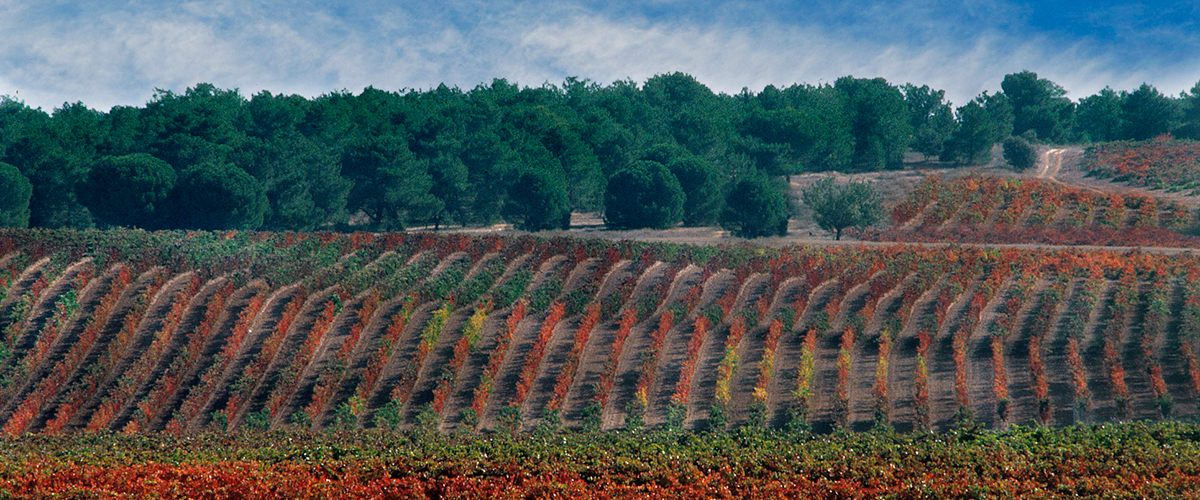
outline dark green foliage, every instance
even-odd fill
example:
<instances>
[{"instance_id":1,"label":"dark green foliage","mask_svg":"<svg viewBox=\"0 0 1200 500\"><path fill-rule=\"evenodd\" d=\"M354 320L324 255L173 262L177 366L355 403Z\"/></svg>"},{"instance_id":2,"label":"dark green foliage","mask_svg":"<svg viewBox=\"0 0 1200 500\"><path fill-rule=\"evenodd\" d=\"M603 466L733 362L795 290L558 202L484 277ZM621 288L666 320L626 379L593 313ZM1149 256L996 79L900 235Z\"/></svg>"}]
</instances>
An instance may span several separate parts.
<instances>
[{"instance_id":1,"label":"dark green foliage","mask_svg":"<svg viewBox=\"0 0 1200 500\"><path fill-rule=\"evenodd\" d=\"M173 217L165 224L169 227L184 229L257 229L262 223L267 204L265 193L258 181L244 171L230 164L205 163L188 169L181 176L172 195Z\"/></svg>"},{"instance_id":2,"label":"dark green foliage","mask_svg":"<svg viewBox=\"0 0 1200 500\"><path fill-rule=\"evenodd\" d=\"M924 155L927 159L941 154L947 141L956 127L952 108L944 99L944 91L932 89L926 85L918 87L907 83L902 89L909 112L909 123L913 131L912 149Z\"/></svg>"},{"instance_id":3,"label":"dark green foliage","mask_svg":"<svg viewBox=\"0 0 1200 500\"><path fill-rule=\"evenodd\" d=\"M17 168L11 165L0 163L0 228L22 228L28 225L30 213L29 206L32 190L32 184Z\"/></svg>"},{"instance_id":4,"label":"dark green foliage","mask_svg":"<svg viewBox=\"0 0 1200 500\"><path fill-rule=\"evenodd\" d=\"M85 182L79 188L78 199L88 207L96 218L107 225L149 228L157 228L166 223L169 215L169 199L176 185L176 172L169 164L145 153L137 153L118 157L110 156L103 157L93 164Z\"/></svg>"},{"instance_id":5,"label":"dark green foliage","mask_svg":"<svg viewBox=\"0 0 1200 500\"><path fill-rule=\"evenodd\" d=\"M391 399L381 408L374 413L373 420L374 426L386 430L396 430L404 423L403 416L403 402L398 399Z\"/></svg>"},{"instance_id":6,"label":"dark green foliage","mask_svg":"<svg viewBox=\"0 0 1200 500\"><path fill-rule=\"evenodd\" d=\"M841 77L836 82L834 87L845 95L846 108L851 124L851 129L855 139L853 165L857 169L866 170L895 169L900 167L909 144L912 128L909 122L909 110L900 91L882 78L868 79L858 79L851 77Z\"/></svg>"},{"instance_id":7,"label":"dark green foliage","mask_svg":"<svg viewBox=\"0 0 1200 500\"><path fill-rule=\"evenodd\" d=\"M1134 140L1144 140L1168 133L1176 126L1180 112L1179 103L1169 97L1164 95L1155 88L1147 84L1142 84L1138 89L1123 96L1121 107L1125 129L1124 137Z\"/></svg>"},{"instance_id":8,"label":"dark green foliage","mask_svg":"<svg viewBox=\"0 0 1200 500\"><path fill-rule=\"evenodd\" d=\"M682 220L684 226L701 226L710 225L716 221L721 203L721 186L718 172L711 162L703 158L694 157L676 158L665 164L677 180L684 197Z\"/></svg>"},{"instance_id":9,"label":"dark green foliage","mask_svg":"<svg viewBox=\"0 0 1200 500\"><path fill-rule=\"evenodd\" d=\"M986 164L991 158L991 147L1010 134L1013 120L1012 107L1003 94L990 95L985 92L979 97L962 107L958 108L958 128L952 134L941 155L941 160L967 164Z\"/></svg>"},{"instance_id":10,"label":"dark green foliage","mask_svg":"<svg viewBox=\"0 0 1200 500\"><path fill-rule=\"evenodd\" d=\"M1035 166L1037 159L1037 153L1034 147L1021 137L1010 137L1003 142L1003 154L1005 159L1014 170L1021 171L1029 170Z\"/></svg>"},{"instance_id":11,"label":"dark green foliage","mask_svg":"<svg viewBox=\"0 0 1200 500\"><path fill-rule=\"evenodd\" d=\"M883 212L882 203L876 190L872 185L861 183L837 184L832 177L826 177L805 190L802 195L803 202L812 210L814 219L820 228L835 233L835 239L839 240L844 229L852 227L866 227L874 224L882 218Z\"/></svg>"},{"instance_id":12,"label":"dark green foliage","mask_svg":"<svg viewBox=\"0 0 1200 500\"><path fill-rule=\"evenodd\" d=\"M646 228L667 228L679 222L683 217L684 194L676 177L660 163L648 161L638 161L613 175L608 182L608 187L605 193L605 221L609 227L623 229Z\"/></svg>"},{"instance_id":13,"label":"dark green foliage","mask_svg":"<svg viewBox=\"0 0 1200 500\"><path fill-rule=\"evenodd\" d=\"M1106 87L1098 93L1080 100L1075 115L1076 134L1082 139L1093 141L1114 141L1120 139L1125 128L1121 107L1121 96L1110 88Z\"/></svg>"},{"instance_id":14,"label":"dark green foliage","mask_svg":"<svg viewBox=\"0 0 1200 500\"><path fill-rule=\"evenodd\" d=\"M569 227L571 210L565 183L561 177L546 169L530 168L518 175L509 190L508 202L505 207L506 219L510 220L516 228L528 231L536 231L554 229L564 229Z\"/></svg>"},{"instance_id":15,"label":"dark green foliage","mask_svg":"<svg viewBox=\"0 0 1200 500\"><path fill-rule=\"evenodd\" d=\"M581 412L580 419L581 431L590 433L597 432L601 429L602 407L598 401L591 401L585 405Z\"/></svg>"},{"instance_id":16,"label":"dark green foliage","mask_svg":"<svg viewBox=\"0 0 1200 500\"><path fill-rule=\"evenodd\" d=\"M371 227L386 230L402 229L415 223L429 222L442 208L440 200L430 194L432 179L426 171L426 164L415 159L403 141L395 137L375 137L361 140L346 146L341 157L342 175L346 176L353 184L349 195L347 208L353 213L360 211L369 218Z\"/></svg>"},{"instance_id":17,"label":"dark green foliage","mask_svg":"<svg viewBox=\"0 0 1200 500\"><path fill-rule=\"evenodd\" d=\"M720 218L720 225L738 237L751 238L780 235L786 234L788 220L791 214L786 187L782 181L768 178L764 175L752 175L736 182L726 197L725 206Z\"/></svg>"},{"instance_id":18,"label":"dark green foliage","mask_svg":"<svg viewBox=\"0 0 1200 500\"><path fill-rule=\"evenodd\" d=\"M1001 87L1013 109L1013 127L1010 134L1014 136L1021 136L1031 131L1036 139L1043 141L1061 141L1066 137L1067 129L1074 107L1066 95L1066 91L1058 85L1048 80L1038 78L1037 74L1029 71L1006 75L1001 83Z\"/></svg>"},{"instance_id":19,"label":"dark green foliage","mask_svg":"<svg viewBox=\"0 0 1200 500\"><path fill-rule=\"evenodd\" d=\"M0 96L0 162L14 166L30 183L28 226L45 228L129 225L147 228L252 227L270 230L397 230L416 226L483 225L504 221L529 231L568 227L571 212L604 212L608 179L640 160L655 162L670 169L683 193L682 212L675 216L673 188L650 205L627 203L639 210L667 215L624 220L619 206L611 218L615 227L663 227L680 221L689 226L713 224L733 181L760 173L772 176L831 170L874 170L900 167L906 149L959 164L989 163L991 147L1012 134L1047 141L1148 139L1164 134L1200 139L1200 85L1179 97L1163 94L1148 84L1131 91L1104 90L1073 104L1060 86L1026 71L1004 76L1002 93L984 94L953 111L941 90L910 84L899 88L882 79L840 78L832 85L767 86L760 93L717 94L687 73L658 74L643 84L627 80L605 85L570 77L563 84L525 87L500 79L466 90L441 85L427 90L334 92L313 98L260 92L250 97L203 82L180 93L159 90L144 107L117 106L104 113L73 102L49 113ZM226 187L247 202L193 212L198 194L187 195L180 210L169 211L162 194L171 184L161 161L168 165L180 183L187 173L231 166L250 175L254 184L239 177ZM139 167L129 182L113 186L110 161L155 158L152 168Z\"/></svg>"}]
</instances>

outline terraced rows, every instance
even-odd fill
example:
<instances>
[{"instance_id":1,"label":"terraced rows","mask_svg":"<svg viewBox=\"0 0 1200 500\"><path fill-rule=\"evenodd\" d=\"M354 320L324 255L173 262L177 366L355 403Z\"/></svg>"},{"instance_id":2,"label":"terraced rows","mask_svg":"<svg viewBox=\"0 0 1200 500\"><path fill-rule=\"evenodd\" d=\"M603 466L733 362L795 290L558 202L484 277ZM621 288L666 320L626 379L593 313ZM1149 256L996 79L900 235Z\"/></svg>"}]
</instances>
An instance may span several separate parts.
<instances>
[{"instance_id":1,"label":"terraced rows","mask_svg":"<svg viewBox=\"0 0 1200 500\"><path fill-rule=\"evenodd\" d=\"M1193 257L916 248L796 248L773 251L704 250L666 245L637 246L565 240L406 236L322 236L287 244L295 235L233 235L234 245L213 234L201 248L229 245L223 254L190 258L195 265L113 258L93 246L7 244L0 260L0 424L6 434L111 431L176 433L290 428L329 429L425 427L483 432L565 427L603 430L630 427L728 428L743 425L862 430L876 426L945 429L973 419L989 426L1196 418L1200 380L1196 354L1200 322L1200 262ZM276 261L254 260L252 250L280 256Z\"/></svg>"}]
</instances>

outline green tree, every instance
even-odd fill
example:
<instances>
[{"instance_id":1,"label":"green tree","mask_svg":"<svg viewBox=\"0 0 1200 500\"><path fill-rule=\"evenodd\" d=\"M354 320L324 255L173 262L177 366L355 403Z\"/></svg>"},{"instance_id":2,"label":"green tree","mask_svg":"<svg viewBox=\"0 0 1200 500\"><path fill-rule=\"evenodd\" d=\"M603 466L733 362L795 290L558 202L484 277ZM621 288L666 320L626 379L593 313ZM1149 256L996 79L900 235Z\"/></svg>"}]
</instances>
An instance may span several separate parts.
<instances>
[{"instance_id":1,"label":"green tree","mask_svg":"<svg viewBox=\"0 0 1200 500\"><path fill-rule=\"evenodd\" d=\"M430 193L434 184L427 170L427 162L417 160L401 139L389 136L359 139L345 146L341 158L342 172L353 184L347 202L347 208L353 213L360 211L369 217L371 226L381 230L402 229L413 222L428 222L440 209L440 201Z\"/></svg>"},{"instance_id":2,"label":"green tree","mask_svg":"<svg viewBox=\"0 0 1200 500\"><path fill-rule=\"evenodd\" d=\"M882 218L883 210L879 194L871 184L853 182L846 184L837 184L833 177L825 177L802 192L802 200L812 210L814 219L820 228L834 233L836 240L840 240L843 230L852 227L865 227L875 224Z\"/></svg>"},{"instance_id":3,"label":"green tree","mask_svg":"<svg viewBox=\"0 0 1200 500\"><path fill-rule=\"evenodd\" d=\"M913 131L912 149L922 154L927 159L940 155L956 126L952 109L949 103L944 100L944 90L932 90L927 84L919 87L907 83L902 89L909 112L909 123Z\"/></svg>"},{"instance_id":4,"label":"green tree","mask_svg":"<svg viewBox=\"0 0 1200 500\"><path fill-rule=\"evenodd\" d=\"M952 161L968 164L978 164L987 163L991 158L991 147L1008 135L1008 131L1012 129L1012 116L1011 107L1003 94L989 94L986 92L963 107L958 108L958 125L941 156L942 161Z\"/></svg>"},{"instance_id":5,"label":"green tree","mask_svg":"<svg viewBox=\"0 0 1200 500\"><path fill-rule=\"evenodd\" d=\"M684 194L676 177L660 163L647 161L639 161L616 173L609 179L605 197L605 207L604 218L609 227L622 229L643 228L667 228L679 222L683 217Z\"/></svg>"},{"instance_id":6,"label":"green tree","mask_svg":"<svg viewBox=\"0 0 1200 500\"><path fill-rule=\"evenodd\" d=\"M863 170L896 169L902 167L903 155L908 148L912 133L908 108L900 91L882 78L868 79L858 79L851 77L841 77L836 82L834 87L845 94L846 113L849 113L854 142L854 167Z\"/></svg>"},{"instance_id":7,"label":"green tree","mask_svg":"<svg viewBox=\"0 0 1200 500\"><path fill-rule=\"evenodd\" d=\"M1180 95L1181 126L1174 132L1176 136L1189 139L1200 139L1200 81L1189 90Z\"/></svg>"},{"instance_id":8,"label":"green tree","mask_svg":"<svg viewBox=\"0 0 1200 500\"><path fill-rule=\"evenodd\" d=\"M1180 113L1179 103L1161 93L1154 87L1144 83L1134 92L1123 95L1121 106L1125 127L1124 138L1135 140L1145 140L1153 138L1159 135L1169 133L1177 123Z\"/></svg>"},{"instance_id":9,"label":"green tree","mask_svg":"<svg viewBox=\"0 0 1200 500\"><path fill-rule=\"evenodd\" d=\"M763 174L751 174L735 182L726 197L724 209L721 213L720 224L734 235L745 238L753 238L787 234L788 220L792 211L789 201L786 183L780 178L771 178Z\"/></svg>"},{"instance_id":10,"label":"green tree","mask_svg":"<svg viewBox=\"0 0 1200 500\"><path fill-rule=\"evenodd\" d=\"M1020 137L1009 137L1003 143L1003 155L1008 164L1018 171L1024 171L1033 168L1036 163L1037 155L1035 148L1024 139Z\"/></svg>"},{"instance_id":11,"label":"green tree","mask_svg":"<svg viewBox=\"0 0 1200 500\"><path fill-rule=\"evenodd\" d=\"M29 205L32 192L32 184L16 167L0 162L0 228L22 228L27 227L30 215Z\"/></svg>"},{"instance_id":12,"label":"green tree","mask_svg":"<svg viewBox=\"0 0 1200 500\"><path fill-rule=\"evenodd\" d=\"M528 168L518 174L509 188L509 195L505 208L505 219L512 223L517 229L532 231L569 228L571 211L565 183L560 176L551 170L538 168Z\"/></svg>"},{"instance_id":13,"label":"green tree","mask_svg":"<svg viewBox=\"0 0 1200 500\"><path fill-rule=\"evenodd\" d=\"M1080 100L1075 116L1076 135L1085 140L1098 142L1120 140L1125 128L1121 106L1121 96L1109 87L1105 87L1098 93Z\"/></svg>"},{"instance_id":14,"label":"green tree","mask_svg":"<svg viewBox=\"0 0 1200 500\"><path fill-rule=\"evenodd\" d=\"M713 224L716 220L721 202L721 188L718 173L712 163L703 158L697 157L687 157L673 159L667 166L671 173L675 176L684 195L682 222L686 226L703 226Z\"/></svg>"},{"instance_id":15,"label":"green tree","mask_svg":"<svg viewBox=\"0 0 1200 500\"><path fill-rule=\"evenodd\" d=\"M338 159L331 152L296 132L292 131L269 136L263 139L252 137L248 139L245 146L234 152L231 157L234 163L253 176L262 184L269 202L262 228L268 230L312 231L330 224L345 222L347 198L352 183L341 174Z\"/></svg>"},{"instance_id":16,"label":"green tree","mask_svg":"<svg viewBox=\"0 0 1200 500\"><path fill-rule=\"evenodd\" d=\"M173 228L212 230L232 229L251 230L256 229L262 224L267 205L267 199L261 184L252 176L236 166L226 163L203 163L187 169L180 177L173 194L174 216L168 225Z\"/></svg>"},{"instance_id":17,"label":"green tree","mask_svg":"<svg viewBox=\"0 0 1200 500\"><path fill-rule=\"evenodd\" d=\"M109 226L126 226L153 229L160 228L169 214L170 197L176 184L176 171L166 162L145 153L136 153L131 155L102 157L92 165L85 181L76 188L78 197L99 221Z\"/></svg>"},{"instance_id":18,"label":"green tree","mask_svg":"<svg viewBox=\"0 0 1200 500\"><path fill-rule=\"evenodd\" d=\"M1037 74L1029 71L1025 71L1018 73L1005 75L1001 87L1013 110L1013 122L1012 129L1009 133L1014 136L1020 136L1032 130L1040 141L1064 141L1066 129L1065 125L1069 123L1075 107L1066 96L1066 91L1058 85L1048 80L1038 78Z\"/></svg>"}]
</instances>

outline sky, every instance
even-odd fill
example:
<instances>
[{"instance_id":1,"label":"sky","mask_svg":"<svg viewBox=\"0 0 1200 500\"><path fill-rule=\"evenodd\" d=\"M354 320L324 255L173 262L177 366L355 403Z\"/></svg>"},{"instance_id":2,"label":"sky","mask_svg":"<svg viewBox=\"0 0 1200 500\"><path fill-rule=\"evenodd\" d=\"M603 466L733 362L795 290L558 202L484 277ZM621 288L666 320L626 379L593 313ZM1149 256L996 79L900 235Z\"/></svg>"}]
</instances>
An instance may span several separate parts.
<instances>
[{"instance_id":1,"label":"sky","mask_svg":"<svg viewBox=\"0 0 1200 500\"><path fill-rule=\"evenodd\" d=\"M559 84L570 75L604 84L628 78L640 83L657 74L679 71L690 74L715 91L731 94L776 85L829 83L841 76L882 77L895 84L912 83L945 90L948 99L960 106L983 91L996 92L1005 74L1028 70L1062 85L1075 100L1109 87L1129 91L1146 82L1169 94L1179 94L1200 82L1200 0L1144 2L997 0L872 0L758 1L668 0L629 1L571 0L310 1L194 0L67 1L0 0L0 93L48 111L74 101L105 112L115 105L143 106L160 89L180 92L203 81L250 96L262 90L311 97L335 91L424 89L443 84L468 89L501 77L525 86Z\"/></svg>"}]
</instances>

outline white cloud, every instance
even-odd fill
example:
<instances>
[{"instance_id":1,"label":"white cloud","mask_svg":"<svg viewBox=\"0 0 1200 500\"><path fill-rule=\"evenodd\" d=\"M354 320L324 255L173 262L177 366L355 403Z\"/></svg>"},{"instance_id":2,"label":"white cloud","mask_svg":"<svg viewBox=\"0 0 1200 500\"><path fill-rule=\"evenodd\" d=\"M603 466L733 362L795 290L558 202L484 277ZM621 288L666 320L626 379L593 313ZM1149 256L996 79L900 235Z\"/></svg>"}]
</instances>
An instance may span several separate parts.
<instances>
[{"instance_id":1,"label":"white cloud","mask_svg":"<svg viewBox=\"0 0 1200 500\"><path fill-rule=\"evenodd\" d=\"M76 99L96 108L144 104L158 87L179 91L201 81L249 94L260 90L313 96L333 90L428 88L443 82L467 89L496 77L534 86L576 75L605 83L628 77L640 82L657 73L686 71L715 90L734 94L744 87L830 82L840 76L883 77L895 83L913 82L947 90L948 98L960 105L984 90L997 90L1005 73L1029 69L1066 87L1078 99L1106 86L1130 90L1145 81L1176 94L1200 78L1196 61L1129 60L1083 41L1067 43L1047 35L1012 36L1013 16L993 20L986 29L953 24L936 14L943 4L901 9L880 2L863 12L825 5L833 19L860 13L868 26L776 20L759 6L710 19L655 17L611 11L605 15L580 3L545 2L525 3L452 0L447 4L347 4L343 10L306 3L266 3L225 0L199 0L181 4L141 1L114 8L85 3L77 14L49 14L28 4L0 1L0 94L12 94L45 110ZM996 18L1006 8L995 0L979 0L970 5L979 16ZM887 24L870 37L870 22ZM714 13L734 8L720 4Z\"/></svg>"},{"instance_id":2,"label":"white cloud","mask_svg":"<svg viewBox=\"0 0 1200 500\"><path fill-rule=\"evenodd\" d=\"M1099 52L1082 42L1064 46L1049 37L1035 36L1018 40L994 30L984 30L972 40L939 39L916 45L860 39L823 27L770 25L747 27L732 26L700 27L668 24L621 23L593 16L582 16L570 20L542 25L522 35L521 43L539 77L552 80L571 74L606 81L628 77L640 81L657 73L683 70L717 91L735 93L745 86L755 90L771 84L831 82L840 76L883 77L896 84L910 82L947 90L947 97L960 106L984 90L997 91L1003 75L1028 69L1065 87L1076 99L1094 93L1107 85L1120 89L1133 89L1145 80L1172 94L1190 85L1187 79L1200 77L1191 65L1167 72L1134 65Z\"/></svg>"}]
</instances>

